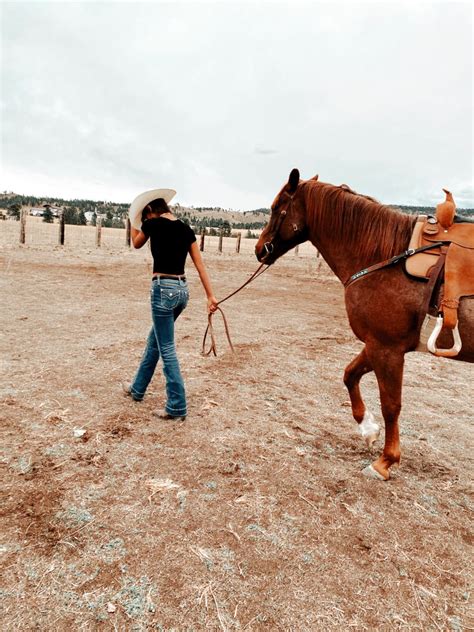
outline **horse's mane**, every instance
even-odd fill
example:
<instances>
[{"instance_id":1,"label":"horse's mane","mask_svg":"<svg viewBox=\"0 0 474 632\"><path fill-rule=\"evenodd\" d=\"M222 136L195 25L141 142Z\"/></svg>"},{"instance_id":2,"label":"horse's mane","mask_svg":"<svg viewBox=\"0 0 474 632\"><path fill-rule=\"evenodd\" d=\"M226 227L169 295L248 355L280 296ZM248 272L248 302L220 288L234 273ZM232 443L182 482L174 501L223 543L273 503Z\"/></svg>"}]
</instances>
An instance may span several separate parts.
<instances>
[{"instance_id":1,"label":"horse's mane","mask_svg":"<svg viewBox=\"0 0 474 632\"><path fill-rule=\"evenodd\" d=\"M307 220L310 231L319 234L331 235L341 240L341 247L356 247L360 256L364 259L375 262L398 254L407 248L416 218L403 213L391 207L381 204L374 198L356 193L346 185L337 186L309 179L304 186L304 193L306 197Z\"/></svg>"}]
</instances>

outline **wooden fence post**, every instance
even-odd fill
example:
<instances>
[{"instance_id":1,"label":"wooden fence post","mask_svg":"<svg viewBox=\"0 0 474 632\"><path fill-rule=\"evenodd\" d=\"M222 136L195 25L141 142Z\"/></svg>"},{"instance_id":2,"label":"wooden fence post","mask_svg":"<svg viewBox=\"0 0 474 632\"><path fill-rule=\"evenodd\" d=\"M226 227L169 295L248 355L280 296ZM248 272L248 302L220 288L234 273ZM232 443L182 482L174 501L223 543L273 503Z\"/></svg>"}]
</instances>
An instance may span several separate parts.
<instances>
[{"instance_id":1,"label":"wooden fence post","mask_svg":"<svg viewBox=\"0 0 474 632\"><path fill-rule=\"evenodd\" d=\"M102 223L102 219L101 217L97 217L96 222L96 247L101 247L101 241Z\"/></svg>"},{"instance_id":2,"label":"wooden fence post","mask_svg":"<svg viewBox=\"0 0 474 632\"><path fill-rule=\"evenodd\" d=\"M65 221L64 210L61 210L59 214L59 233L58 242L60 246L64 246L65 238Z\"/></svg>"},{"instance_id":3,"label":"wooden fence post","mask_svg":"<svg viewBox=\"0 0 474 632\"><path fill-rule=\"evenodd\" d=\"M223 241L223 229L220 229L219 237L218 250L221 254L222 253Z\"/></svg>"},{"instance_id":4,"label":"wooden fence post","mask_svg":"<svg viewBox=\"0 0 474 632\"><path fill-rule=\"evenodd\" d=\"M241 239L242 235L240 231L237 236L236 243L236 253L240 253Z\"/></svg>"},{"instance_id":5,"label":"wooden fence post","mask_svg":"<svg viewBox=\"0 0 474 632\"><path fill-rule=\"evenodd\" d=\"M20 234L19 243L24 245L26 241L26 224L27 210L25 209L21 209L20 214Z\"/></svg>"},{"instance_id":6,"label":"wooden fence post","mask_svg":"<svg viewBox=\"0 0 474 632\"><path fill-rule=\"evenodd\" d=\"M200 244L200 251L203 252L204 250L205 240L206 230L207 229L203 228L201 233Z\"/></svg>"},{"instance_id":7,"label":"wooden fence post","mask_svg":"<svg viewBox=\"0 0 474 632\"><path fill-rule=\"evenodd\" d=\"M126 222L126 246L130 247L131 245L131 223L129 217L127 217Z\"/></svg>"}]
</instances>

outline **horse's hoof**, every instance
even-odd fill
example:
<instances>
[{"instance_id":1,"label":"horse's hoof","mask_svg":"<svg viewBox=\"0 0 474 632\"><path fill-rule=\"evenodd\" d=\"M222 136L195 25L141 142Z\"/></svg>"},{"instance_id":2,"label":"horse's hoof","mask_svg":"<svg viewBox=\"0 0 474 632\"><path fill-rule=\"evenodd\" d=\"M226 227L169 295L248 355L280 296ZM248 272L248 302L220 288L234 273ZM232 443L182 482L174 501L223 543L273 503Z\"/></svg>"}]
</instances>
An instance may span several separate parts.
<instances>
[{"instance_id":1,"label":"horse's hoof","mask_svg":"<svg viewBox=\"0 0 474 632\"><path fill-rule=\"evenodd\" d=\"M375 469L372 464L370 464L362 470L362 474L368 478L370 478L378 480L385 481L389 479L389 476L386 478Z\"/></svg>"}]
</instances>

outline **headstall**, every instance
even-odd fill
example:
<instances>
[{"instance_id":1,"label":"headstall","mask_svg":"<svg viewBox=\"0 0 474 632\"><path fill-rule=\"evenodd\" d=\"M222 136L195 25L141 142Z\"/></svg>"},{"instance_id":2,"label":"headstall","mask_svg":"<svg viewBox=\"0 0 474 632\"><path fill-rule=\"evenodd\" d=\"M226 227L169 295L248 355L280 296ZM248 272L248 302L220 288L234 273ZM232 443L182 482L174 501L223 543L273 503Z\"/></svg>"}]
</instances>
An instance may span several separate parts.
<instances>
[{"instance_id":1,"label":"headstall","mask_svg":"<svg viewBox=\"0 0 474 632\"><path fill-rule=\"evenodd\" d=\"M274 241L276 237L277 237L287 213L287 208L284 208L280 213L277 223L276 227L273 232L273 237L269 242L265 242L263 246L264 249L267 254L272 254L274 247ZM293 202L294 194L290 195L288 192L284 192L285 195L290 198L289 208L290 210ZM293 225L293 229L295 233L298 232L299 228L295 222Z\"/></svg>"}]
</instances>

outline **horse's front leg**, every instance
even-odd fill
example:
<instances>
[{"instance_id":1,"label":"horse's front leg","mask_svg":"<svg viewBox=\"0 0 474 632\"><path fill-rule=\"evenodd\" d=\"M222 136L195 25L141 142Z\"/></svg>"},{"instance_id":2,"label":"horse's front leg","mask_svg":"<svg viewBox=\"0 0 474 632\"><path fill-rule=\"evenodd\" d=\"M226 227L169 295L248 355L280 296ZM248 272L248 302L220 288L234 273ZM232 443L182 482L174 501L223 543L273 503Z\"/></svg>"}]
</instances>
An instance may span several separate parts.
<instances>
[{"instance_id":1,"label":"horse's front leg","mask_svg":"<svg viewBox=\"0 0 474 632\"><path fill-rule=\"evenodd\" d=\"M353 416L359 425L359 431L369 448L378 439L380 432L380 428L376 422L373 415L366 407L360 392L360 381L363 376L374 369L367 356L365 347L361 352L346 368L344 375L344 383L348 390L351 402Z\"/></svg>"},{"instance_id":2,"label":"horse's front leg","mask_svg":"<svg viewBox=\"0 0 474 632\"><path fill-rule=\"evenodd\" d=\"M385 442L383 451L379 458L366 469L364 473L386 480L390 478L390 467L400 462L400 449L398 420L401 408L401 400L404 358L404 352L399 349L390 349L377 345L367 345L367 354L377 378L379 388L382 412L385 423Z\"/></svg>"}]
</instances>

